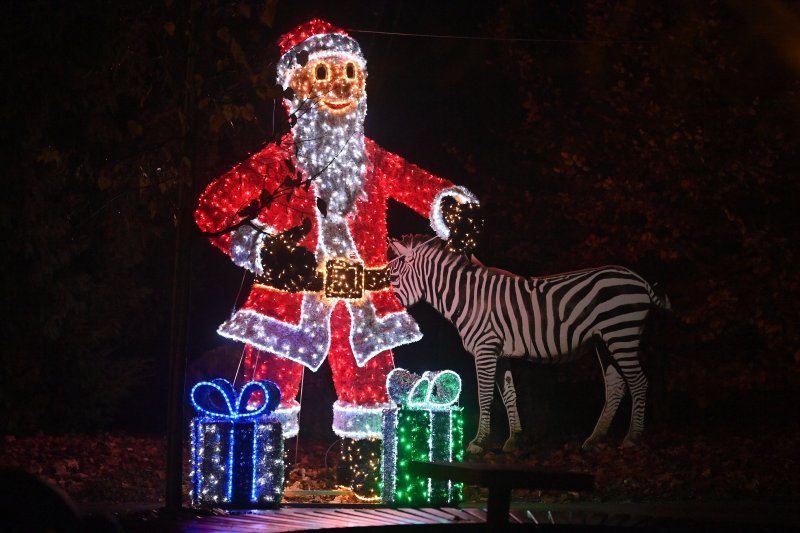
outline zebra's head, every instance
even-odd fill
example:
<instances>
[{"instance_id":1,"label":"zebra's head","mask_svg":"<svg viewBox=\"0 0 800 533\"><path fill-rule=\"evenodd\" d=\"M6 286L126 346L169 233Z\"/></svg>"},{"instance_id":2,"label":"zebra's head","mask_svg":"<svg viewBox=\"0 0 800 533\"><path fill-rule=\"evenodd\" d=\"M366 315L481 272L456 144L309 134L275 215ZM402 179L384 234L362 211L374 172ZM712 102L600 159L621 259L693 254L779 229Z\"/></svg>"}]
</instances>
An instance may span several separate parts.
<instances>
[{"instance_id":1,"label":"zebra's head","mask_svg":"<svg viewBox=\"0 0 800 533\"><path fill-rule=\"evenodd\" d=\"M426 240L430 240L430 236L414 235L406 235L400 240L390 239L389 243L390 259L388 264L391 283L393 291L402 305L407 307L416 303L424 298L422 278L420 264L420 253Z\"/></svg>"}]
</instances>

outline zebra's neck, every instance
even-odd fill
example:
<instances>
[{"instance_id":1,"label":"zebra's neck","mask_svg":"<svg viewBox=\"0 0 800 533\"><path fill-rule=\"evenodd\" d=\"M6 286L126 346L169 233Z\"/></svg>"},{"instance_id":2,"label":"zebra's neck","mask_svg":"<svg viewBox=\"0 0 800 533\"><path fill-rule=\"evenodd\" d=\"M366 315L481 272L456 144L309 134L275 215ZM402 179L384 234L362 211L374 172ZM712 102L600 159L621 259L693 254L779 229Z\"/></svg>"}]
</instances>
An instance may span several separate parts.
<instances>
[{"instance_id":1,"label":"zebra's neck","mask_svg":"<svg viewBox=\"0 0 800 533\"><path fill-rule=\"evenodd\" d=\"M463 319L465 313L476 308L473 301L476 292L474 286L489 277L500 276L487 268L472 263L462 256L447 252L442 248L435 248L425 254L424 268L421 273L424 287L423 299L450 322L457 326L459 319Z\"/></svg>"}]
</instances>

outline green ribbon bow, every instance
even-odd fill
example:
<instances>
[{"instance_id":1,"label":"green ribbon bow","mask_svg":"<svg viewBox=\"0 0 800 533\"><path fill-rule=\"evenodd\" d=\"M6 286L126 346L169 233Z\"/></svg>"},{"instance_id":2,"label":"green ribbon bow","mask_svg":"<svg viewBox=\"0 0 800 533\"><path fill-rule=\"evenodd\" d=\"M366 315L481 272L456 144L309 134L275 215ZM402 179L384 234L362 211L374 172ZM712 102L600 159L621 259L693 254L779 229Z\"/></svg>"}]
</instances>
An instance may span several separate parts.
<instances>
[{"instance_id":1,"label":"green ribbon bow","mask_svg":"<svg viewBox=\"0 0 800 533\"><path fill-rule=\"evenodd\" d=\"M424 372L422 376L401 368L395 368L387 376L387 389L392 400L399 405L404 405L408 407L428 409L441 409L451 406L458 400L461 390L461 379L455 371L447 370L432 372Z\"/></svg>"}]
</instances>

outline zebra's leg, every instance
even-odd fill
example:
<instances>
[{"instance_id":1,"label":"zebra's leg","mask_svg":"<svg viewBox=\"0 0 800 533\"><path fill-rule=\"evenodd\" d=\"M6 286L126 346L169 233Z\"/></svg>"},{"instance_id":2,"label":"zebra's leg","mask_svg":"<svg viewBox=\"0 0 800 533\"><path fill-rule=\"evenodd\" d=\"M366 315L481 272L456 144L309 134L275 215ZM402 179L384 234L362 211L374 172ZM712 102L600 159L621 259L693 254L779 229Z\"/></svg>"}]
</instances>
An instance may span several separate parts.
<instances>
[{"instance_id":1,"label":"zebra's leg","mask_svg":"<svg viewBox=\"0 0 800 533\"><path fill-rule=\"evenodd\" d=\"M517 397L512 375L511 371L507 370L504 375L503 384L500 393L507 413L509 426L509 436L503 447L503 452L509 452L517 450L522 430L517 409Z\"/></svg>"},{"instance_id":2,"label":"zebra's leg","mask_svg":"<svg viewBox=\"0 0 800 533\"><path fill-rule=\"evenodd\" d=\"M631 415L628 433L622 443L622 447L634 447L644 431L644 423L648 382L641 366L640 353L640 331L637 335L623 339L610 339L607 344L614 362L622 376L631 396Z\"/></svg>"},{"instance_id":3,"label":"zebra's leg","mask_svg":"<svg viewBox=\"0 0 800 533\"><path fill-rule=\"evenodd\" d=\"M596 347L597 356L602 369L604 369L605 399L605 403L602 411L594 429L589 438L583 443L582 448L586 450L594 447L607 433L614 416L625 393L625 382L622 376L612 362L603 357L600 347Z\"/></svg>"},{"instance_id":4,"label":"zebra's leg","mask_svg":"<svg viewBox=\"0 0 800 533\"><path fill-rule=\"evenodd\" d=\"M484 350L475 354L475 362L478 385L479 415L478 431L474 439L468 444L467 451L468 454L478 454L484 451L490 430L490 420L491 406L497 362L497 353L493 350Z\"/></svg>"},{"instance_id":5,"label":"zebra's leg","mask_svg":"<svg viewBox=\"0 0 800 533\"><path fill-rule=\"evenodd\" d=\"M646 404L646 395L648 383L637 357L635 361L635 365L631 365L630 370L623 368L623 376L630 391L632 400L631 417L629 429L627 434L622 443L622 447L635 447L643 432Z\"/></svg>"}]
</instances>

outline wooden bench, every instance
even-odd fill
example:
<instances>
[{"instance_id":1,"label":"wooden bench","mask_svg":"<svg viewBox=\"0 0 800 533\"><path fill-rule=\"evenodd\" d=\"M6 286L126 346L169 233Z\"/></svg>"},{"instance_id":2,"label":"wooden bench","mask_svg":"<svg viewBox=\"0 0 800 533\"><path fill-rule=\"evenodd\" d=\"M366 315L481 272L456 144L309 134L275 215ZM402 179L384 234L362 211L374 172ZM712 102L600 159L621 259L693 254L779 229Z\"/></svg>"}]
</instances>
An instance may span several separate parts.
<instances>
[{"instance_id":1,"label":"wooden bench","mask_svg":"<svg viewBox=\"0 0 800 533\"><path fill-rule=\"evenodd\" d=\"M487 524L500 526L508 523L512 489L521 488L539 490L592 491L594 487L594 476L580 473L548 471L524 466L509 464L491 464L468 462L457 463L441 462L409 461L409 470L412 474L434 479L447 480L485 487L489 490L487 505Z\"/></svg>"}]
</instances>

